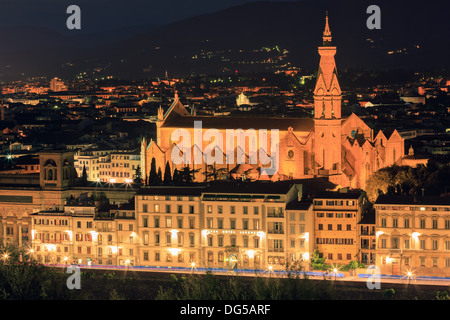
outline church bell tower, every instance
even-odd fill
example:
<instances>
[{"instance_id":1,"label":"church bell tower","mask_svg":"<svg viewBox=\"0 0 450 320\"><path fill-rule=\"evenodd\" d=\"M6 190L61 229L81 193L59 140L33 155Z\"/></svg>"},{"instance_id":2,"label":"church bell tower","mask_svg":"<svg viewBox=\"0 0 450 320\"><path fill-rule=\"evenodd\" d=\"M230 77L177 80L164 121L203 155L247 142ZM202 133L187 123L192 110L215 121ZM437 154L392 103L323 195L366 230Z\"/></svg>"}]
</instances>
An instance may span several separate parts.
<instances>
[{"instance_id":1,"label":"church bell tower","mask_svg":"<svg viewBox=\"0 0 450 320\"><path fill-rule=\"evenodd\" d=\"M336 47L332 45L332 40L327 13L323 38L323 45L318 48L320 60L315 89L314 92L314 126L315 130L314 141L315 165L316 173L321 174L341 174L341 90L338 82L336 65L334 57L336 53Z\"/></svg>"}]
</instances>

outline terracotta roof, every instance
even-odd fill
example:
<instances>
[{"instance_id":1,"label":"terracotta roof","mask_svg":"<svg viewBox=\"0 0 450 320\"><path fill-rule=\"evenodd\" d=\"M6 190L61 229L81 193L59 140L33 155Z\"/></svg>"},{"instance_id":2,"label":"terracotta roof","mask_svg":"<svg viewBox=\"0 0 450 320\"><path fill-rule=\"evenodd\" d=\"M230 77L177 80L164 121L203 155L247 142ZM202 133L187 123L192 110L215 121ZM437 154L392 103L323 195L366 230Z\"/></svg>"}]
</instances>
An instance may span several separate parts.
<instances>
[{"instance_id":1,"label":"terracotta roof","mask_svg":"<svg viewBox=\"0 0 450 320\"><path fill-rule=\"evenodd\" d=\"M423 205L450 205L450 196L445 197L435 196L416 197L412 196L392 195L380 195L375 203L378 204L399 204L418 205L422 204Z\"/></svg>"},{"instance_id":2,"label":"terracotta roof","mask_svg":"<svg viewBox=\"0 0 450 320\"><path fill-rule=\"evenodd\" d=\"M220 117L198 116L181 116L164 122L163 127L190 128L194 126L194 121L202 121L202 127L205 128L228 129L265 129L269 130L271 129L288 130L289 126L293 128L293 131L302 132L309 132L314 130L314 123L313 119L307 118L292 118L270 117Z\"/></svg>"}]
</instances>

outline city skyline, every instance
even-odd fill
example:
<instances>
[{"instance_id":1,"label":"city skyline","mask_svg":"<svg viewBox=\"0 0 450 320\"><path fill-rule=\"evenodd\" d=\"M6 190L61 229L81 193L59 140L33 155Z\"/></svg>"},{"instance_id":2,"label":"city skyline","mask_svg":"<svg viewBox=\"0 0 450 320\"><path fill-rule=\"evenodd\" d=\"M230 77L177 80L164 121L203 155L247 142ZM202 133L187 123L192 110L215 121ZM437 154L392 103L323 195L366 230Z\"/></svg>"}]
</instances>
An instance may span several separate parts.
<instances>
[{"instance_id":1,"label":"city skyline","mask_svg":"<svg viewBox=\"0 0 450 320\"><path fill-rule=\"evenodd\" d=\"M450 42L445 38L447 21L416 19L437 11L429 6L417 11L415 0L395 19L399 5L384 1L370 7L356 1L283 1L261 2L240 0L208 4L198 0L188 11L176 1L161 6L140 2L121 11L118 1L79 2L81 13L102 7L109 20L140 10L133 20L137 26L146 9L154 5L155 15L163 15L169 4L174 14L163 27L151 27L142 34L109 32L73 39L79 25L99 27L107 18L79 20L76 9L66 27L75 33L61 37L38 28L0 29L8 43L0 54L0 290L6 299L146 299L155 300L204 299L273 300L310 299L450 299L447 292L450 276L450 79L446 49ZM41 17L66 24L67 13L55 20L51 17L61 6L48 0L34 14L51 7L50 11ZM196 314L205 310L187 306L178 313ZM121 28L132 20L125 19L108 25ZM212 308L207 315L223 312Z\"/></svg>"}]
</instances>

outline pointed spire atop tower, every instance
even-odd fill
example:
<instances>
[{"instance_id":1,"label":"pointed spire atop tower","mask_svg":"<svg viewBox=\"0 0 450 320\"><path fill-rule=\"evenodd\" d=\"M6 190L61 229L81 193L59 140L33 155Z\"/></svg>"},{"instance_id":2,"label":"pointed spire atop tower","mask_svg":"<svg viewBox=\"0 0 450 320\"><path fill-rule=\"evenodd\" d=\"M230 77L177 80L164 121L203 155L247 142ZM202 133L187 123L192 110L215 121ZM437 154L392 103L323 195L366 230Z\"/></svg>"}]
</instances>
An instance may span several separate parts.
<instances>
[{"instance_id":1,"label":"pointed spire atop tower","mask_svg":"<svg viewBox=\"0 0 450 320\"><path fill-rule=\"evenodd\" d=\"M323 34L323 44L324 46L331 45L331 39L332 41L331 33L329 25L328 16L328 11L326 11L326 19L325 28Z\"/></svg>"},{"instance_id":2,"label":"pointed spire atop tower","mask_svg":"<svg viewBox=\"0 0 450 320\"><path fill-rule=\"evenodd\" d=\"M164 118L164 114L162 106L160 105L158 109L157 118L158 121L162 121Z\"/></svg>"}]
</instances>

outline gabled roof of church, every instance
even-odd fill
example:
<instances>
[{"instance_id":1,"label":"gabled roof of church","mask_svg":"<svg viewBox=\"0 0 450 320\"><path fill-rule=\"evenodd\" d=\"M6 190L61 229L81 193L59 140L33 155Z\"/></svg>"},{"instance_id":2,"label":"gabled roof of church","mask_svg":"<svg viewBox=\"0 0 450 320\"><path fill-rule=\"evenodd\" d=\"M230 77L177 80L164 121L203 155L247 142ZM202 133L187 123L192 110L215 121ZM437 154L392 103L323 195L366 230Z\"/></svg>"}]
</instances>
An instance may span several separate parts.
<instances>
[{"instance_id":1,"label":"gabled roof of church","mask_svg":"<svg viewBox=\"0 0 450 320\"><path fill-rule=\"evenodd\" d=\"M151 140L149 144L147 146L146 150L150 149L151 146L155 146L161 153L165 153L162 150L154 140Z\"/></svg>"},{"instance_id":2,"label":"gabled roof of church","mask_svg":"<svg viewBox=\"0 0 450 320\"><path fill-rule=\"evenodd\" d=\"M200 116L181 116L171 119L169 119L163 123L162 127L190 128L194 127L194 121L202 121L202 128L231 129L265 129L269 130L272 129L285 130L287 131L289 127L292 127L294 132L309 132L314 130L314 120L310 118L259 117L226 116L222 117Z\"/></svg>"},{"instance_id":3,"label":"gabled roof of church","mask_svg":"<svg viewBox=\"0 0 450 320\"><path fill-rule=\"evenodd\" d=\"M164 122L165 121L181 116L186 116L190 115L190 114L179 100L177 94L172 104L169 108L165 113L163 119L164 117Z\"/></svg>"}]
</instances>

